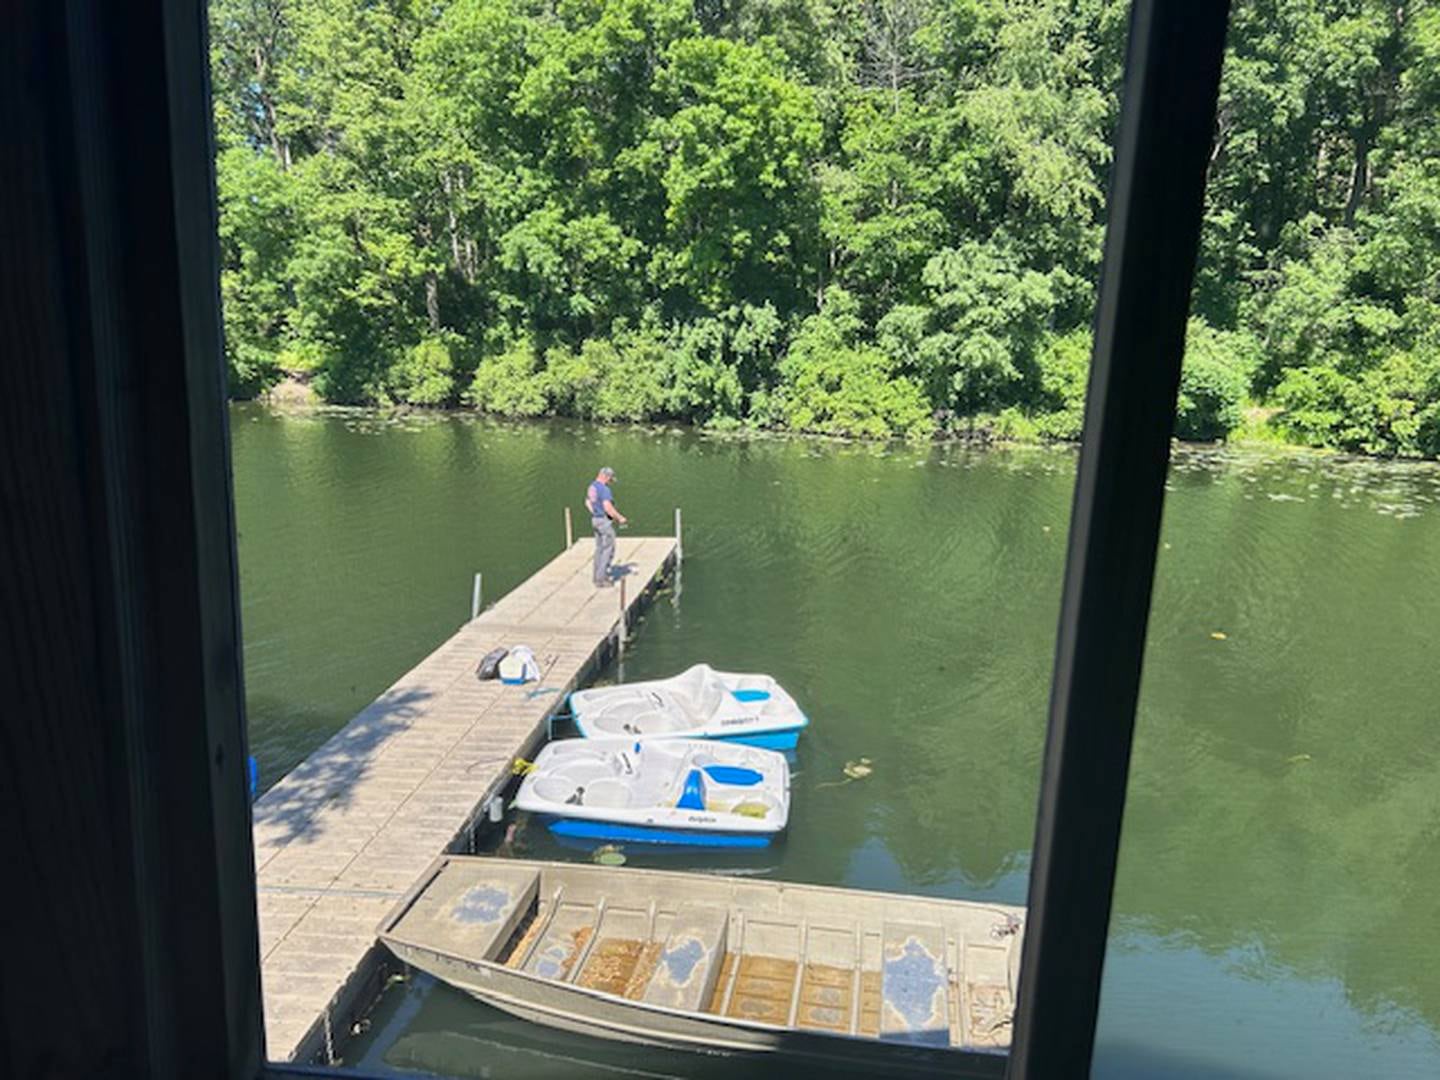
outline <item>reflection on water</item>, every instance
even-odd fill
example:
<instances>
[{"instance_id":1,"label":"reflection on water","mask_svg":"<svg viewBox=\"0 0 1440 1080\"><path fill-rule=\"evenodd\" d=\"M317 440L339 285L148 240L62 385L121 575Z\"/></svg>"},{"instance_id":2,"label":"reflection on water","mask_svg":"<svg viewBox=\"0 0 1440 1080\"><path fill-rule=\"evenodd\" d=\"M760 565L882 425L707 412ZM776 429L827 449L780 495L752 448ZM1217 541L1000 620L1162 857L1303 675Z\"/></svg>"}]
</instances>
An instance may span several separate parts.
<instances>
[{"instance_id":1,"label":"reflection on water","mask_svg":"<svg viewBox=\"0 0 1440 1080\"><path fill-rule=\"evenodd\" d=\"M626 653L624 680L667 676L695 661L776 674L814 718L797 754L790 834L771 852L709 865L788 879L1023 903L1074 462L1071 450L991 451L703 438L693 434L338 412L289 417L241 406L232 413L252 736L265 783L283 773L454 629L468 615L470 575L481 569L491 598L515 586L561 546L563 504L578 508L585 481L602 462L618 470L617 499L640 533L669 531L675 504L685 509L684 595L660 597ZM1284 453L1182 450L1171 473L1095 1070L1099 1076L1440 1076L1440 705L1440 670L1433 648L1440 607L1440 469ZM408 982L392 987L356 1052L367 1064L495 1076L579 1075L573 1058L594 1062L592 1076L635 1065L634 1052L529 1027L439 988ZM583 859L521 823L517 855ZM695 1062L644 1053L645 1069L691 1073ZM843 765L864 756L875 772L844 784Z\"/></svg>"},{"instance_id":2,"label":"reflection on water","mask_svg":"<svg viewBox=\"0 0 1440 1080\"><path fill-rule=\"evenodd\" d=\"M738 1070L733 1058L708 1057L570 1036L526 1023L483 1005L421 974L412 981L394 983L372 1017L368 1036L352 1044L349 1065L370 1073L431 1073L488 1080L522 1077L532 1080L614 1080L621 1078L733 1080ZM763 1060L745 1062L743 1074L756 1080L780 1080L782 1070Z\"/></svg>"}]
</instances>

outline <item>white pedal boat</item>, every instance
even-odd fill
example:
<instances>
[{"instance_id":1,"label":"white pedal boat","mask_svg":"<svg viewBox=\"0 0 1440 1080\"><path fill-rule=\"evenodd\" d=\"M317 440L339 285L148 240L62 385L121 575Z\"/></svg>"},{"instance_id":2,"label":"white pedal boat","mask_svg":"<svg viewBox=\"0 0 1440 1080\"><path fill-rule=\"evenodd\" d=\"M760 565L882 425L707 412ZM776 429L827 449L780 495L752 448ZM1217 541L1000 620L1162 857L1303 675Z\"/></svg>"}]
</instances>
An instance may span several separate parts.
<instances>
[{"instance_id":1,"label":"white pedal boat","mask_svg":"<svg viewBox=\"0 0 1440 1080\"><path fill-rule=\"evenodd\" d=\"M692 846L757 848L766 846L787 825L789 805L789 767L783 755L764 749L697 740L671 739L647 742L628 739L572 739L551 743L541 751L514 800L514 807L540 816L555 835L571 839Z\"/></svg>"},{"instance_id":2,"label":"white pedal boat","mask_svg":"<svg viewBox=\"0 0 1440 1080\"><path fill-rule=\"evenodd\" d=\"M792 697L769 675L719 672L701 663L672 678L573 692L569 701L577 728L586 737L672 738L679 737L728 740L776 750L793 749L809 720Z\"/></svg>"}]
</instances>

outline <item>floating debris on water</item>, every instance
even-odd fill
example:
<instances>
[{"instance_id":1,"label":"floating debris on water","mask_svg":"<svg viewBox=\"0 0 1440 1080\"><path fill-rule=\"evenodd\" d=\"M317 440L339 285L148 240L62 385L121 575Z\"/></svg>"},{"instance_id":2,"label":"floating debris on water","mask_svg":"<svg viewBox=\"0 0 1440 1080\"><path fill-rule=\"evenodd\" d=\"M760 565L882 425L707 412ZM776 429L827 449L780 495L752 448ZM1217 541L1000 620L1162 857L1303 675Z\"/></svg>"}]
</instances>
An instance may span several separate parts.
<instances>
[{"instance_id":1,"label":"floating debris on water","mask_svg":"<svg viewBox=\"0 0 1440 1080\"><path fill-rule=\"evenodd\" d=\"M1211 632L1210 637L1215 640L1220 641L1228 640L1228 635L1223 631L1216 630Z\"/></svg>"},{"instance_id":2,"label":"floating debris on water","mask_svg":"<svg viewBox=\"0 0 1440 1080\"><path fill-rule=\"evenodd\" d=\"M835 781L823 782L816 785L816 789L833 786L841 786L856 780L864 779L873 773L873 765L869 757L862 757L856 760L847 761L842 769L844 779Z\"/></svg>"},{"instance_id":3,"label":"floating debris on water","mask_svg":"<svg viewBox=\"0 0 1440 1080\"><path fill-rule=\"evenodd\" d=\"M592 853L592 861L600 865L614 867L623 865L628 861L620 846L609 844L596 848Z\"/></svg>"},{"instance_id":4,"label":"floating debris on water","mask_svg":"<svg viewBox=\"0 0 1440 1080\"><path fill-rule=\"evenodd\" d=\"M873 772L870 759L863 757L855 761L846 762L843 771L848 779L861 779L869 775Z\"/></svg>"}]
</instances>

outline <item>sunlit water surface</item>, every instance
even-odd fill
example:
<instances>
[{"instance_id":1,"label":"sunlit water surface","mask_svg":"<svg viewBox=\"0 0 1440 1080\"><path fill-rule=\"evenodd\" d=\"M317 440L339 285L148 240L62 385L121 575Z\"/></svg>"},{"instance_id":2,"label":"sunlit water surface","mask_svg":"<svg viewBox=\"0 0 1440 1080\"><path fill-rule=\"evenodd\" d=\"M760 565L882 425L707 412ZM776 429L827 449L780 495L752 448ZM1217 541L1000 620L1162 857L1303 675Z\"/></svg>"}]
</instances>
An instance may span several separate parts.
<instances>
[{"instance_id":1,"label":"sunlit water surface","mask_svg":"<svg viewBox=\"0 0 1440 1080\"><path fill-rule=\"evenodd\" d=\"M655 603L612 681L667 676L695 662L775 673L814 718L797 754L790 833L778 847L747 859L667 858L662 865L763 874L771 878L1023 903L1075 458L1073 451L879 447L548 424L508 425L455 416L383 416L342 411L284 415L245 405L232 411L250 725L264 784L272 783L455 629L468 614L472 572L483 571L487 598L502 595L560 550L566 503L579 514L582 488L600 463L617 468L616 497L638 534L669 532L673 506L684 507L686 557L680 587ZM1440 469L1286 453L1187 449L1177 452L1169 486L1094 1073L1099 1077L1440 1077ZM718 1074L718 1065L533 1029L422 978L392 986L349 1055L364 1067L494 1077ZM582 859L522 822L517 854ZM846 761L871 758L872 775L843 784Z\"/></svg>"}]
</instances>

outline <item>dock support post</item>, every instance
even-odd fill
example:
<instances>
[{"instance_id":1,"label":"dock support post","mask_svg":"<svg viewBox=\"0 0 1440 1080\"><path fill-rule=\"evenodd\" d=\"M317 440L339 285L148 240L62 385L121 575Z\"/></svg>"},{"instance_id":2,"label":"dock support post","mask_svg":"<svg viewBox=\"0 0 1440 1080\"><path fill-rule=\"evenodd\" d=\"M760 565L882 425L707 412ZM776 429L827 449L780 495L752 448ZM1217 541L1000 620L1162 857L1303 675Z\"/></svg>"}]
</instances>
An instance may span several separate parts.
<instances>
[{"instance_id":1,"label":"dock support post","mask_svg":"<svg viewBox=\"0 0 1440 1080\"><path fill-rule=\"evenodd\" d=\"M474 576L472 591L471 620L476 619L480 613L482 602L482 582L483 576L481 572L476 572Z\"/></svg>"},{"instance_id":2,"label":"dock support post","mask_svg":"<svg viewBox=\"0 0 1440 1080\"><path fill-rule=\"evenodd\" d=\"M567 505L564 509L565 535L565 550L569 550L573 545L573 532L571 508Z\"/></svg>"},{"instance_id":3,"label":"dock support post","mask_svg":"<svg viewBox=\"0 0 1440 1080\"><path fill-rule=\"evenodd\" d=\"M622 577L619 583L619 593L620 615L617 636L617 647L619 656L623 658L627 631L626 614L627 610L626 597L626 579Z\"/></svg>"},{"instance_id":4,"label":"dock support post","mask_svg":"<svg viewBox=\"0 0 1440 1080\"><path fill-rule=\"evenodd\" d=\"M677 564L683 557L682 530L682 517L680 508L676 507L674 513L675 540L676 552L676 558Z\"/></svg>"}]
</instances>

